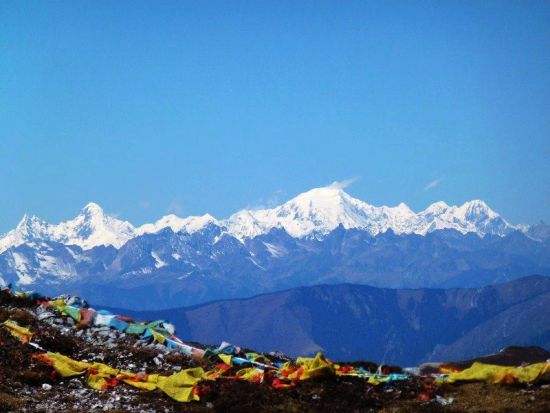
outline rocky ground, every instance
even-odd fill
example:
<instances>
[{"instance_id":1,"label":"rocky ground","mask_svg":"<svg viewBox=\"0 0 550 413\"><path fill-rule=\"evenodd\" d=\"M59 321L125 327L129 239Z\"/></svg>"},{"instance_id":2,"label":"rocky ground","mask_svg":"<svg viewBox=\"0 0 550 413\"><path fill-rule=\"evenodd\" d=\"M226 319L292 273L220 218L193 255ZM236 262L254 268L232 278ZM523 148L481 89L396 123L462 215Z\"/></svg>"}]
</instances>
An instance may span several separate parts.
<instances>
[{"instance_id":1,"label":"rocky ground","mask_svg":"<svg viewBox=\"0 0 550 413\"><path fill-rule=\"evenodd\" d=\"M299 382L296 386L284 389L275 389L266 385L228 379L205 383L200 386L201 402L178 403L159 391L147 392L122 384L110 390L98 391L88 388L81 377L69 379L58 377L51 367L33 358L38 349L24 344L0 327L0 411L35 412L79 412L83 411L114 412L332 412L550 412L550 384L522 385L490 385L479 383L435 385L430 378L415 378L386 385L373 386L358 378L348 377L337 377ZM58 352L78 360L97 361L119 368L139 372L170 374L200 364L175 351L170 351L164 346L145 343L132 336L108 328L77 329L72 319L54 314L47 314L32 301L0 292L0 322L10 319L30 328L34 335L32 341L48 351ZM366 368L377 367L371 362L358 362Z\"/></svg>"}]
</instances>

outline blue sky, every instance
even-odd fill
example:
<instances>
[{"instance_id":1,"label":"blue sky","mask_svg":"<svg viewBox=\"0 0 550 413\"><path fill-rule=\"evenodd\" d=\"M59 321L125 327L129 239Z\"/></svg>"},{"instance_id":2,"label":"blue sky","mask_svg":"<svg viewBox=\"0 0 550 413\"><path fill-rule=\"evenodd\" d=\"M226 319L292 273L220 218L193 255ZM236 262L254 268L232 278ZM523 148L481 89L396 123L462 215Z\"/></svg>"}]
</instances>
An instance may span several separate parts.
<instances>
[{"instance_id":1,"label":"blue sky","mask_svg":"<svg viewBox=\"0 0 550 413\"><path fill-rule=\"evenodd\" d=\"M347 192L375 205L394 205L402 201L418 211L437 199L453 204L480 197L513 223L550 220L550 3L542 1L452 2L337 2L308 1L192 2L33 2L0 2L0 232L9 230L26 211L53 222L74 216L87 201L99 202L108 211L139 225L173 211L181 215L210 213L222 219L240 208L274 204L311 188L346 179L358 178Z\"/></svg>"}]
</instances>

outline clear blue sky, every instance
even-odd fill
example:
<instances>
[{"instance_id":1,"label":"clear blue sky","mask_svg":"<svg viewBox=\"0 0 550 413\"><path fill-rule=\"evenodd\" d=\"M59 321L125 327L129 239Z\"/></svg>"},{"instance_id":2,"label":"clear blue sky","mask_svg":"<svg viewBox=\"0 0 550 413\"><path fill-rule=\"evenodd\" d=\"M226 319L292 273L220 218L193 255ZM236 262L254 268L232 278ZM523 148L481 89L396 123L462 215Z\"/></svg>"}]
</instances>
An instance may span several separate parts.
<instances>
[{"instance_id":1,"label":"clear blue sky","mask_svg":"<svg viewBox=\"0 0 550 413\"><path fill-rule=\"evenodd\" d=\"M243 207L268 205L333 181L359 177L347 192L375 205L394 205L402 201L419 211L435 200L457 203L481 197L513 223L550 220L550 1L323 2L319 1L179 2L71 1L39 2L1 1L0 14L0 233L14 227L25 211L54 222L74 216L85 203L92 200L138 225L173 211L181 215L209 213L222 218Z\"/></svg>"}]
</instances>

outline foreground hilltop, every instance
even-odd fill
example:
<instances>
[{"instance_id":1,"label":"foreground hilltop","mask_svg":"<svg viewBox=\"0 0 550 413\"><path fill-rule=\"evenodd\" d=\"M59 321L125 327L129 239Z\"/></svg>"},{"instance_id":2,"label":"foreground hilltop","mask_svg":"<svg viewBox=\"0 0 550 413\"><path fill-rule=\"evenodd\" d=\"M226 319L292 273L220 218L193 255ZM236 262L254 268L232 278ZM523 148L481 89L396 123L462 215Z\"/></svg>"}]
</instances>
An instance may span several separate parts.
<instances>
[{"instance_id":1,"label":"foreground hilltop","mask_svg":"<svg viewBox=\"0 0 550 413\"><path fill-rule=\"evenodd\" d=\"M243 379L248 373L260 374L260 370L222 364L223 354L217 359L193 359L164 345L148 343L142 338L115 328L84 326L68 304L64 306L63 302L74 302L70 297L52 302L73 316L68 316L43 306L48 302L39 298L40 306L34 297L17 297L3 291L0 295L0 320L4 325L0 332L0 411L50 412L68 411L211 412L305 412L332 412L336 409L348 412L412 412L416 411L449 412L506 412L511 411L544 412L550 402L550 389L547 383L548 364L538 364L541 373L546 372L531 384L514 386L466 382L462 384L436 383L438 366L425 366L415 371L421 376L409 375L396 366L381 367L370 361L335 364L316 358L320 365L292 371L296 378L305 372L315 375L307 380L277 382L266 370L260 383L252 377ZM166 377L199 367L207 371L224 371L223 375L216 380L201 381L191 392L198 401L183 404L170 398L170 390L145 391L123 383L124 378L142 381L149 377L156 382L155 373ZM550 357L550 353L538 348L517 348L489 358L485 361L509 365L540 362ZM56 352L71 359L70 372L89 365L87 373L67 373L68 365L62 368L53 363ZM440 367L451 371L476 366L470 361ZM267 354L256 360L277 360L282 363L288 360L283 354ZM101 392L88 387L103 383ZM197 350L208 346L191 343ZM501 377L507 381L516 379L511 375ZM24 342L31 332L30 345ZM358 376L351 376L349 372L357 372ZM375 375L376 369L383 374Z\"/></svg>"}]
</instances>

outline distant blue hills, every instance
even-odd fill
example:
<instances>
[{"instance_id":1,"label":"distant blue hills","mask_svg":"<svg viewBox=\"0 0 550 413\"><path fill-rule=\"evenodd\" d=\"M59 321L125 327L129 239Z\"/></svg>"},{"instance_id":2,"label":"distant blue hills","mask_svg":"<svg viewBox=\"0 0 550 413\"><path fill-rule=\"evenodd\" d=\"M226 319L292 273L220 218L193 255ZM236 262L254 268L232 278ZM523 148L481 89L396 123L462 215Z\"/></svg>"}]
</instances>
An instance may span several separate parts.
<instances>
[{"instance_id":1,"label":"distant blue hills","mask_svg":"<svg viewBox=\"0 0 550 413\"><path fill-rule=\"evenodd\" d=\"M126 308L151 310L192 305L214 300L248 297L263 293L304 286L349 283L391 288L456 288L477 287L511 280L531 274L550 274L550 226L542 222L532 226L511 224L481 200L470 200L459 206L451 206L441 201L432 204L422 211L415 212L403 203L393 207L372 205L352 197L337 183L325 187L311 189L274 208L239 211L222 221L208 214L183 218L171 214L139 227L107 214L95 203L88 203L75 218L52 225L35 216L25 215L14 229L0 236L0 281L12 283L18 289L36 290L47 294L72 293L82 295L98 305L115 305Z\"/></svg>"},{"instance_id":2,"label":"distant blue hills","mask_svg":"<svg viewBox=\"0 0 550 413\"><path fill-rule=\"evenodd\" d=\"M535 240L517 230L505 236L466 234L453 230L440 230L423 235L411 234L395 234L392 230L373 236L361 229L345 229L341 226L321 238L293 238L283 229L273 229L266 234L242 240L225 233L216 225L210 224L195 233L173 232L170 228L132 238L118 249L112 246L100 246L85 250L78 246L51 241L29 242L12 247L0 254L0 275L7 282L18 283L17 288L38 290L48 294L71 293L82 295L97 304L149 310L185 306L221 299L240 298L290 288L320 284L354 283L380 287L403 288L433 287L440 288L477 287L515 279L530 274L550 274L550 240Z\"/></svg>"},{"instance_id":3,"label":"distant blue hills","mask_svg":"<svg viewBox=\"0 0 550 413\"><path fill-rule=\"evenodd\" d=\"M509 345L537 345L550 350L550 277L530 276L509 282L475 289L389 289L350 284L324 285L297 288L243 299L225 300L190 307L159 311L139 312L124 310L113 310L142 319L168 319L176 325L178 336L185 340L216 344L223 340L265 352L277 350L295 356L321 351L334 360L364 360L403 365L414 365L426 361L448 361L468 359L496 352Z\"/></svg>"},{"instance_id":4,"label":"distant blue hills","mask_svg":"<svg viewBox=\"0 0 550 413\"><path fill-rule=\"evenodd\" d=\"M550 226L542 222L532 226L511 224L479 199L455 207L439 201L416 213L402 203L394 207L374 206L350 196L337 185L307 191L279 206L269 209L239 211L223 221L208 215L181 218L171 214L139 227L106 214L98 204L90 203L73 219L52 225L34 216L25 215L16 228L0 236L0 284L11 283L17 290L34 290L52 296L65 293L80 295L96 306L148 311L148 318L175 318L183 338L214 343L225 340L262 350L278 349L295 356L322 350L337 359L364 358L387 363L414 364L423 360L468 358L498 350L500 346L527 344L548 345L548 279L539 277L521 278L531 274L550 275ZM181 308L153 315L150 311Z\"/></svg>"}]
</instances>

